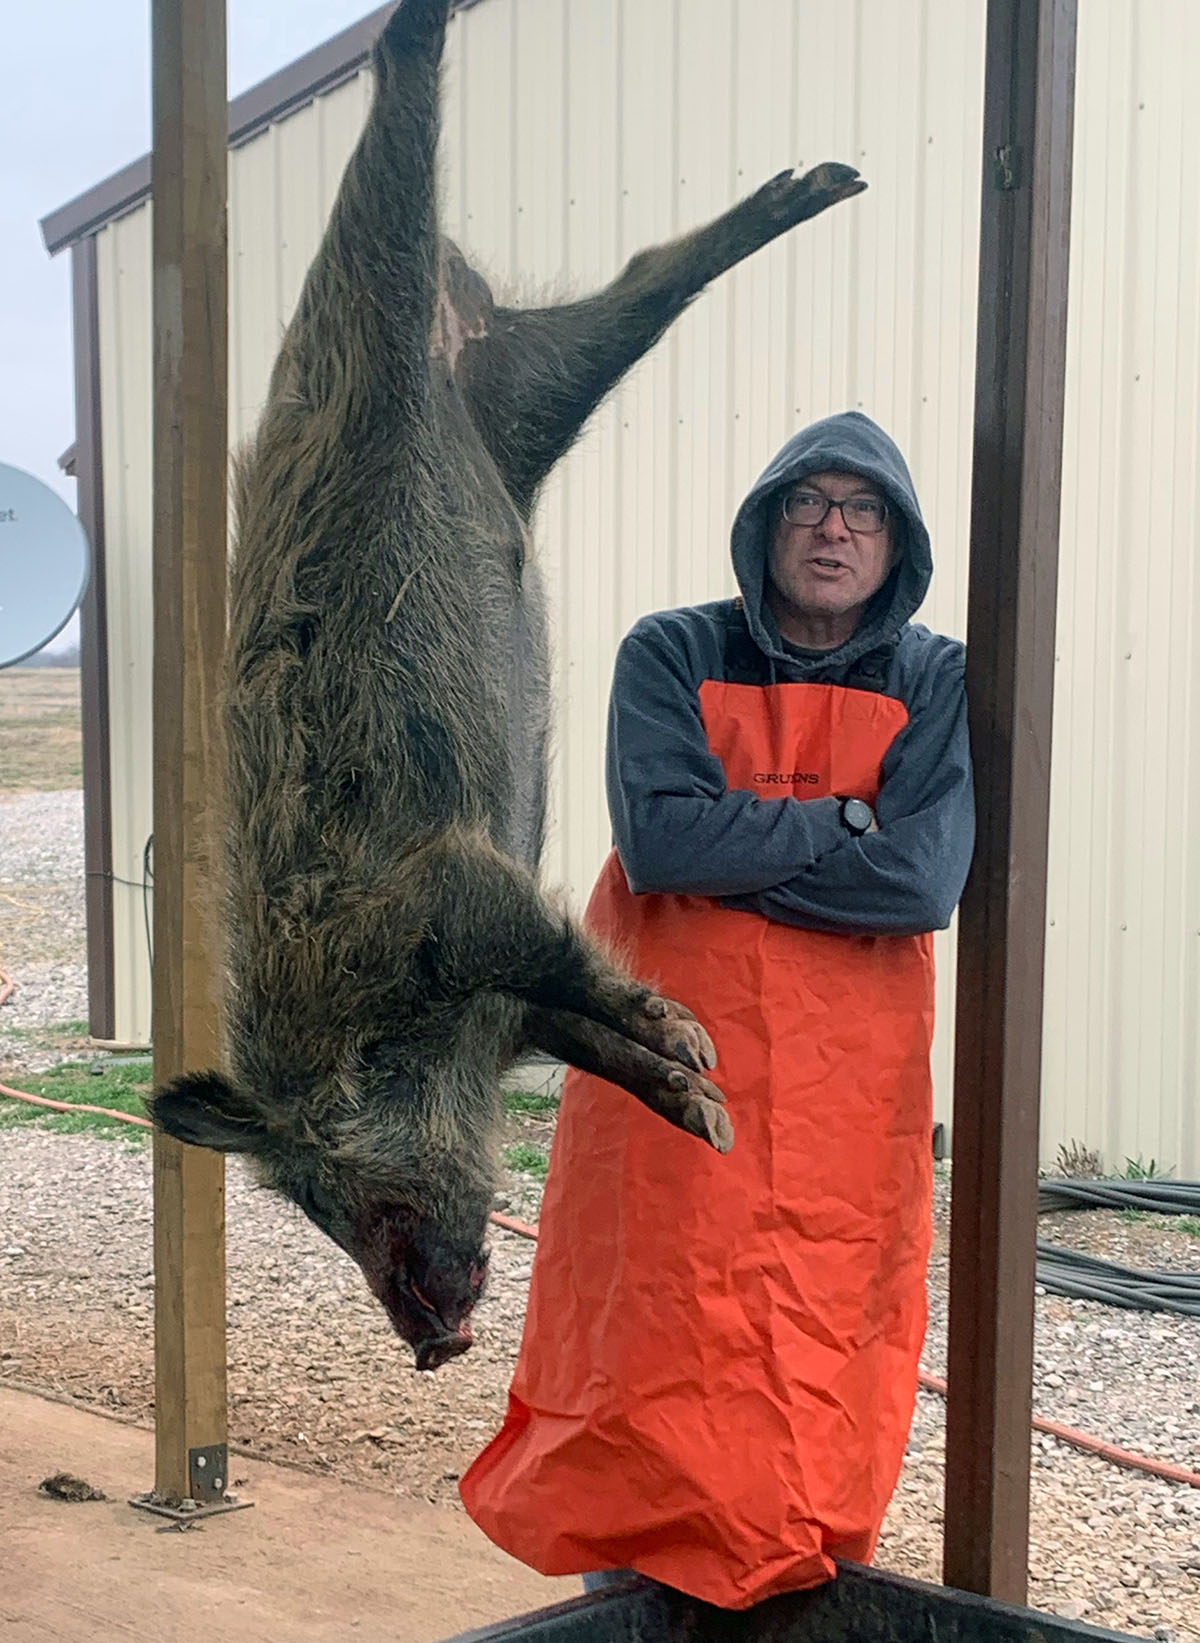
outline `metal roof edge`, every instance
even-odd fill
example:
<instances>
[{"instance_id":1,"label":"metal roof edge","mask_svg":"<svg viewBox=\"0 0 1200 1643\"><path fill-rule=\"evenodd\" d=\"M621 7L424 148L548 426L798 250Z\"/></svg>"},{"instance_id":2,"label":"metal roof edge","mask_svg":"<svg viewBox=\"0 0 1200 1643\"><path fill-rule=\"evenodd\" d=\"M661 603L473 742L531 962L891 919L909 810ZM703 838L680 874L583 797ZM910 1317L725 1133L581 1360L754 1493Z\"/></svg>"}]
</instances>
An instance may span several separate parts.
<instances>
[{"instance_id":1,"label":"metal roof edge","mask_svg":"<svg viewBox=\"0 0 1200 1643\"><path fill-rule=\"evenodd\" d=\"M394 0L389 2L229 102L229 146L235 147L272 123L355 74L368 59L379 31L394 8ZM151 193L151 157L148 153L43 218L39 224L48 253L54 255L135 208ZM454 11L469 9L480 0L455 0Z\"/></svg>"}]
</instances>

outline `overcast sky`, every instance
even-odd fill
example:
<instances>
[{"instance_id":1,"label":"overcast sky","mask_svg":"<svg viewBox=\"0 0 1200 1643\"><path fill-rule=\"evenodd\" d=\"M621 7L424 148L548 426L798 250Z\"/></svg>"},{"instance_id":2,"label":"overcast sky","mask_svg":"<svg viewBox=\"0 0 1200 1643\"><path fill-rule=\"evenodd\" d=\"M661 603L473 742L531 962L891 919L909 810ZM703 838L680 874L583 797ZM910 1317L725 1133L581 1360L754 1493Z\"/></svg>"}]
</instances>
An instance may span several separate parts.
<instances>
[{"instance_id":1,"label":"overcast sky","mask_svg":"<svg viewBox=\"0 0 1200 1643\"><path fill-rule=\"evenodd\" d=\"M4 86L0 109L0 461L34 472L75 505L74 484L59 473L56 460L74 439L69 252L48 258L37 225L42 217L148 151L150 144L150 0L59 0L52 5L29 0L3 0ZM375 9L374 0L228 0L229 88L233 97Z\"/></svg>"}]
</instances>

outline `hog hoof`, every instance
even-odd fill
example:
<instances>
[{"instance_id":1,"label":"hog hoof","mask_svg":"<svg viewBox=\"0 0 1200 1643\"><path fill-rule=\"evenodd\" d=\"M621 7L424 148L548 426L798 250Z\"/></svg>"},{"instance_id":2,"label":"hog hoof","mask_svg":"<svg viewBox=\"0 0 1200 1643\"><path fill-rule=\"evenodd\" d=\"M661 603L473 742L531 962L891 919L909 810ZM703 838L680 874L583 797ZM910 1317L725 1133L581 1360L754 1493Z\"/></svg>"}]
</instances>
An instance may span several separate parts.
<instances>
[{"instance_id":1,"label":"hog hoof","mask_svg":"<svg viewBox=\"0 0 1200 1643\"><path fill-rule=\"evenodd\" d=\"M773 219L791 225L807 220L833 205L863 192L868 185L855 168L834 162L825 162L802 174L793 169L781 173L765 184L758 197L768 209Z\"/></svg>"},{"instance_id":2,"label":"hog hoof","mask_svg":"<svg viewBox=\"0 0 1200 1643\"><path fill-rule=\"evenodd\" d=\"M401 53L426 44L439 36L446 26L451 8L451 0L401 0L389 18L380 37L380 45L388 54Z\"/></svg>"},{"instance_id":3,"label":"hog hoof","mask_svg":"<svg viewBox=\"0 0 1200 1643\"><path fill-rule=\"evenodd\" d=\"M719 1154L731 1151L734 1138L732 1123L725 1109L723 1093L706 1079L679 1067L671 1067L661 1081L668 1093L666 1100L650 1100L671 1122L687 1132L707 1141Z\"/></svg>"},{"instance_id":4,"label":"hog hoof","mask_svg":"<svg viewBox=\"0 0 1200 1643\"><path fill-rule=\"evenodd\" d=\"M683 1110L683 1127L690 1133L706 1141L720 1154L726 1154L732 1149L734 1138L733 1125L724 1106L698 1093L689 1099Z\"/></svg>"},{"instance_id":5,"label":"hog hoof","mask_svg":"<svg viewBox=\"0 0 1200 1643\"><path fill-rule=\"evenodd\" d=\"M638 1036L645 1046L670 1060L677 1061L697 1072L713 1069L717 1064L716 1051L710 1036L688 1009L672 1000L652 994L642 1003L641 1010L645 1023Z\"/></svg>"}]
</instances>

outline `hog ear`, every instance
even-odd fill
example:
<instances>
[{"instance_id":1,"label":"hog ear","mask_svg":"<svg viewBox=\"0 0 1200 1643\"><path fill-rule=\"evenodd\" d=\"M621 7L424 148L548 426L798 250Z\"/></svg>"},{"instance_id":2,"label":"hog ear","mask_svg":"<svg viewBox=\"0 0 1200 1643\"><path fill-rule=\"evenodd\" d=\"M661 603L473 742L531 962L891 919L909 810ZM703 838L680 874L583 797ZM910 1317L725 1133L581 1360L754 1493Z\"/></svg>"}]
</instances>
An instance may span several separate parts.
<instances>
[{"instance_id":1,"label":"hog ear","mask_svg":"<svg viewBox=\"0 0 1200 1643\"><path fill-rule=\"evenodd\" d=\"M245 1095L220 1073L209 1071L182 1075L155 1093L148 1104L151 1117L161 1129L183 1142L223 1152L257 1153L265 1146L268 1133L260 1115Z\"/></svg>"}]
</instances>

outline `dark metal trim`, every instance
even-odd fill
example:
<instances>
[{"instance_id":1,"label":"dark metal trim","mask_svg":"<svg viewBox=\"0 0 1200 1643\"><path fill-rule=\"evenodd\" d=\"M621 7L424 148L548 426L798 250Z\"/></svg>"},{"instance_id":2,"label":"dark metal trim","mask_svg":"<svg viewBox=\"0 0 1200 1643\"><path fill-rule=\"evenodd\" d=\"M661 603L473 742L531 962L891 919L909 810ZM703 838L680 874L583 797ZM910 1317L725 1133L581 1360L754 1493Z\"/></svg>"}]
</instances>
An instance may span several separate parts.
<instances>
[{"instance_id":1,"label":"dark metal trim","mask_svg":"<svg viewBox=\"0 0 1200 1643\"><path fill-rule=\"evenodd\" d=\"M83 761L85 897L87 942L89 1034L108 1041L115 1037L115 1010L109 685L99 339L99 304L96 241L90 237L72 248L76 441L72 449L77 488L77 511L93 553L91 575L81 606L80 672Z\"/></svg>"},{"instance_id":2,"label":"dark metal trim","mask_svg":"<svg viewBox=\"0 0 1200 1643\"><path fill-rule=\"evenodd\" d=\"M1077 0L988 0L966 676L977 813L977 849L959 915L950 1272L944 1579L950 1585L1021 1603L1027 1591L1037 1192L1050 771L1065 371Z\"/></svg>"},{"instance_id":3,"label":"dark metal trim","mask_svg":"<svg viewBox=\"0 0 1200 1643\"><path fill-rule=\"evenodd\" d=\"M815 1590L786 1594L740 1612L721 1610L643 1580L567 1602L459 1636L450 1643L1132 1643L1126 1635L846 1563L839 1567L838 1578Z\"/></svg>"},{"instance_id":4,"label":"dark metal trim","mask_svg":"<svg viewBox=\"0 0 1200 1643\"><path fill-rule=\"evenodd\" d=\"M386 4L232 101L229 106L229 145L235 147L356 74L368 60L377 35L395 6ZM135 209L151 194L151 162L148 153L45 217L40 224L45 246L52 255ZM468 10L481 0L456 0L453 11Z\"/></svg>"}]
</instances>

